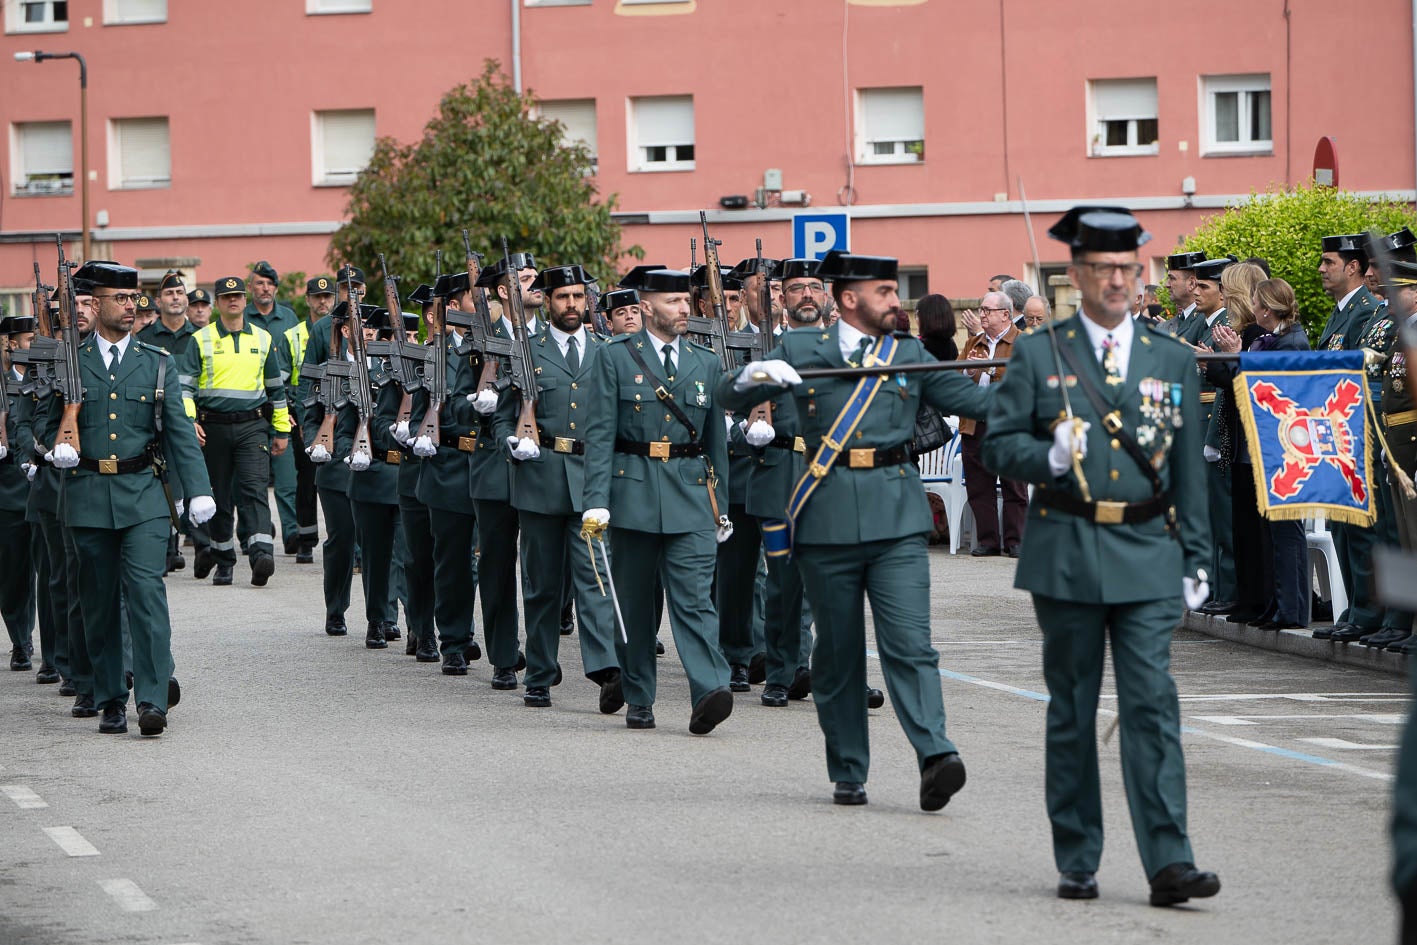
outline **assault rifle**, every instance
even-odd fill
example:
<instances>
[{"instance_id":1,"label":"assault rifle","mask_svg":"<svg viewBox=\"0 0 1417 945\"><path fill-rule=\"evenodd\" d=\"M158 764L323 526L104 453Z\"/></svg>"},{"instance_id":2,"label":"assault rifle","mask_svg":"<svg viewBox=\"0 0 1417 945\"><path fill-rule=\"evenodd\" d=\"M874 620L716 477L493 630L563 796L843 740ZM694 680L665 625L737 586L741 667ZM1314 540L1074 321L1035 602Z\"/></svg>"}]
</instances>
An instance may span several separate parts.
<instances>
[{"instance_id":1,"label":"assault rifle","mask_svg":"<svg viewBox=\"0 0 1417 945\"><path fill-rule=\"evenodd\" d=\"M521 395L521 409L517 420L516 435L520 438L528 439L539 444L540 432L534 415L538 393L529 336L526 329L519 270L513 267L507 241L503 236L505 276L508 290L507 310L512 334L512 342L510 356L511 382Z\"/></svg>"},{"instance_id":2,"label":"assault rifle","mask_svg":"<svg viewBox=\"0 0 1417 945\"><path fill-rule=\"evenodd\" d=\"M586 307L587 317L596 333L606 337L610 337L611 331L610 326L604 312L599 312L600 293L595 283L591 282L585 286L586 296Z\"/></svg>"},{"instance_id":3,"label":"assault rifle","mask_svg":"<svg viewBox=\"0 0 1417 945\"><path fill-rule=\"evenodd\" d=\"M470 321L471 348L478 352L482 364L477 387L478 392L484 389L498 389L498 373L501 358L511 358L513 339L497 337L491 317L486 288L477 285L482 273L482 256L471 249L468 230L464 229L462 233L465 249L469 285L474 301L474 316Z\"/></svg>"},{"instance_id":4,"label":"assault rifle","mask_svg":"<svg viewBox=\"0 0 1417 945\"><path fill-rule=\"evenodd\" d=\"M57 339L54 321L57 306L51 293L56 291L54 287L43 284L38 261L34 265L36 287L32 295L37 327L36 335L29 348L14 351L11 356L12 364L23 364L29 367L19 388L20 393L28 395L46 395L58 389L60 377L64 375L67 365L62 340Z\"/></svg>"},{"instance_id":5,"label":"assault rifle","mask_svg":"<svg viewBox=\"0 0 1417 945\"><path fill-rule=\"evenodd\" d=\"M302 367L302 376L309 378L314 382L314 388L307 406L319 406L322 410L322 417L316 438L310 448L321 446L331 457L335 451L334 428L338 411L348 400L348 391L355 367L344 359L341 342L340 319L332 316L330 320L329 357L324 363L309 369ZM348 304L356 307L358 303L351 292Z\"/></svg>"},{"instance_id":6,"label":"assault rifle","mask_svg":"<svg viewBox=\"0 0 1417 945\"><path fill-rule=\"evenodd\" d=\"M421 386L428 359L429 350L426 346L408 343L402 327L402 310L398 290L398 277L389 275L384 254L380 253L378 257L384 280L386 303L394 329L388 341L377 341L366 344L367 353L383 359L392 378L399 386L402 392L395 422L404 423L410 421L412 410L412 391Z\"/></svg>"},{"instance_id":7,"label":"assault rifle","mask_svg":"<svg viewBox=\"0 0 1417 945\"><path fill-rule=\"evenodd\" d=\"M374 401L371 387L367 352L360 306L353 291L353 284L347 268L346 284L349 297L347 325L351 353L353 357L353 373L349 388L349 400L353 402L357 415L357 424L351 448L351 456L360 452L372 457L369 423L374 411Z\"/></svg>"},{"instance_id":8,"label":"assault rifle","mask_svg":"<svg viewBox=\"0 0 1417 945\"><path fill-rule=\"evenodd\" d=\"M432 346L432 371L424 373L423 386L428 394L427 409L418 430L417 437L427 437L436 447L441 440L440 411L448 395L447 374L448 339L446 328L446 306L444 300L435 294L433 308L436 331ZM435 289L442 270L442 250L437 250L435 255L436 263Z\"/></svg>"},{"instance_id":9,"label":"assault rifle","mask_svg":"<svg viewBox=\"0 0 1417 945\"><path fill-rule=\"evenodd\" d=\"M753 336L751 358L755 361L766 361L775 344L776 337L773 331L771 278L762 256L762 242L759 238L756 242L756 259L755 270L758 276L757 303L759 314L758 332ZM769 400L756 405L750 412L746 421L749 425L761 421L771 425L773 421L773 403Z\"/></svg>"},{"instance_id":10,"label":"assault rifle","mask_svg":"<svg viewBox=\"0 0 1417 945\"><path fill-rule=\"evenodd\" d=\"M738 366L732 352L736 350L751 350L754 341L750 333L733 331L727 311L722 280L722 272L717 248L720 242L709 235L705 212L701 211L700 216L703 230L707 293L714 314L707 318L692 313L689 319L689 332L703 337L719 358L722 368L726 371L734 370Z\"/></svg>"},{"instance_id":11,"label":"assault rifle","mask_svg":"<svg viewBox=\"0 0 1417 945\"><path fill-rule=\"evenodd\" d=\"M65 260L62 237L56 233L60 295L61 330L63 334L63 360L54 362L56 369L62 364L62 371L56 371L56 386L65 401L54 445L65 443L72 447L76 453L80 451L78 417L83 398L83 392L79 364L79 349L80 337L73 279L73 264Z\"/></svg>"}]
</instances>

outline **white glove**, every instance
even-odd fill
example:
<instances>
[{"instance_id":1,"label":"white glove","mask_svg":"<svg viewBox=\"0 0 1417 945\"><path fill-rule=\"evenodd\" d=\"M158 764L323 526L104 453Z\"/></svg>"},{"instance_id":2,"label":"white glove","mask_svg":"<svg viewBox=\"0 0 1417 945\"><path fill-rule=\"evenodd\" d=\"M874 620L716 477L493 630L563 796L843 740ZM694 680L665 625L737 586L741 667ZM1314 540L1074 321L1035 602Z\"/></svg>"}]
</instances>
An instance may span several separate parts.
<instances>
[{"instance_id":1,"label":"white glove","mask_svg":"<svg viewBox=\"0 0 1417 945\"><path fill-rule=\"evenodd\" d=\"M313 463L320 464L328 462L332 457L328 450L321 444L317 443L307 448L306 452Z\"/></svg>"},{"instance_id":2,"label":"white glove","mask_svg":"<svg viewBox=\"0 0 1417 945\"><path fill-rule=\"evenodd\" d=\"M59 443L53 449L50 455L52 464L57 468L66 469L76 467L79 459L79 454L72 447L65 443Z\"/></svg>"},{"instance_id":3,"label":"white glove","mask_svg":"<svg viewBox=\"0 0 1417 945\"><path fill-rule=\"evenodd\" d=\"M515 436L508 436L507 441L513 458L519 461L524 461L539 458L540 454L540 446L529 438L519 438Z\"/></svg>"},{"instance_id":4,"label":"white glove","mask_svg":"<svg viewBox=\"0 0 1417 945\"><path fill-rule=\"evenodd\" d=\"M390 427L390 433L398 442L405 443L409 442L410 436L409 421L406 420L398 422Z\"/></svg>"},{"instance_id":5,"label":"white glove","mask_svg":"<svg viewBox=\"0 0 1417 945\"><path fill-rule=\"evenodd\" d=\"M216 507L214 500L211 496L201 495L193 498L188 507L189 520L196 525L201 525L206 523L215 515Z\"/></svg>"},{"instance_id":6,"label":"white glove","mask_svg":"<svg viewBox=\"0 0 1417 945\"><path fill-rule=\"evenodd\" d=\"M1210 595L1208 582L1190 577L1183 577L1183 597L1185 605L1188 610L1196 610L1206 602Z\"/></svg>"},{"instance_id":7,"label":"white glove","mask_svg":"<svg viewBox=\"0 0 1417 945\"><path fill-rule=\"evenodd\" d=\"M37 472L38 467L34 464L29 463L25 463L20 465L29 482L33 482Z\"/></svg>"},{"instance_id":8,"label":"white glove","mask_svg":"<svg viewBox=\"0 0 1417 945\"><path fill-rule=\"evenodd\" d=\"M1087 434L1091 425L1087 422L1081 423L1081 437L1074 437L1074 423L1063 419L1054 429L1054 442L1048 453L1048 460L1050 469L1055 477L1061 477L1071 468L1075 449L1081 457L1085 458L1087 451Z\"/></svg>"},{"instance_id":9,"label":"white glove","mask_svg":"<svg viewBox=\"0 0 1417 945\"><path fill-rule=\"evenodd\" d=\"M352 453L346 460L352 471L366 471L370 466L371 462L371 458L368 453L360 451Z\"/></svg>"},{"instance_id":10,"label":"white glove","mask_svg":"<svg viewBox=\"0 0 1417 945\"><path fill-rule=\"evenodd\" d=\"M1219 461L1221 457L1219 450L1213 446L1207 445L1203 447L1203 457L1206 463L1214 463Z\"/></svg>"},{"instance_id":11,"label":"white glove","mask_svg":"<svg viewBox=\"0 0 1417 945\"><path fill-rule=\"evenodd\" d=\"M9 455L9 448L1 443L0 445L0 460L2 460Z\"/></svg>"},{"instance_id":12,"label":"white glove","mask_svg":"<svg viewBox=\"0 0 1417 945\"><path fill-rule=\"evenodd\" d=\"M496 409L498 398L495 391L486 388L473 395L467 395L467 400L473 405L473 409L478 413L484 415L490 414Z\"/></svg>"},{"instance_id":13,"label":"white glove","mask_svg":"<svg viewBox=\"0 0 1417 945\"><path fill-rule=\"evenodd\" d=\"M174 502L174 510L177 517L180 518L183 514L185 506L183 499L176 499Z\"/></svg>"},{"instance_id":14,"label":"white glove","mask_svg":"<svg viewBox=\"0 0 1417 945\"><path fill-rule=\"evenodd\" d=\"M802 382L801 377L791 365L782 360L771 360L767 361L754 361L747 364L734 381L734 390L743 391L760 384L773 384L785 388ZM756 379L754 375L765 375L764 379Z\"/></svg>"},{"instance_id":15,"label":"white glove","mask_svg":"<svg viewBox=\"0 0 1417 945\"><path fill-rule=\"evenodd\" d=\"M430 437L424 436L419 436L413 442L413 451L415 455L424 458L433 457L437 452L437 446L433 442Z\"/></svg>"},{"instance_id":16,"label":"white glove","mask_svg":"<svg viewBox=\"0 0 1417 945\"><path fill-rule=\"evenodd\" d=\"M583 524L609 525L610 520L610 513L608 509L602 508L591 508L583 512L582 520Z\"/></svg>"},{"instance_id":17,"label":"white glove","mask_svg":"<svg viewBox=\"0 0 1417 945\"><path fill-rule=\"evenodd\" d=\"M716 541L721 544L730 538L734 531L734 527L731 521L725 515L719 519L716 529Z\"/></svg>"},{"instance_id":18,"label":"white glove","mask_svg":"<svg viewBox=\"0 0 1417 945\"><path fill-rule=\"evenodd\" d=\"M763 447L772 441L776 435L773 426L762 420L756 420L743 432L746 440L752 447Z\"/></svg>"}]
</instances>

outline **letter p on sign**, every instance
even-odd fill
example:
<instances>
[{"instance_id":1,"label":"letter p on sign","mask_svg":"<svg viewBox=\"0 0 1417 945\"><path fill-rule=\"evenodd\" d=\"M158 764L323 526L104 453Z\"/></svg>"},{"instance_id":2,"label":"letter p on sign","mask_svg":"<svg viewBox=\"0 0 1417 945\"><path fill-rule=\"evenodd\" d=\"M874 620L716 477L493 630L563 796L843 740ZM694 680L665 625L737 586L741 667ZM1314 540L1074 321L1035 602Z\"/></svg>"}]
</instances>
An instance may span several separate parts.
<instances>
[{"instance_id":1,"label":"letter p on sign","mask_svg":"<svg viewBox=\"0 0 1417 945\"><path fill-rule=\"evenodd\" d=\"M849 249L849 216L844 212L815 212L798 214L793 217L793 257L820 259L833 249L845 251Z\"/></svg>"}]
</instances>

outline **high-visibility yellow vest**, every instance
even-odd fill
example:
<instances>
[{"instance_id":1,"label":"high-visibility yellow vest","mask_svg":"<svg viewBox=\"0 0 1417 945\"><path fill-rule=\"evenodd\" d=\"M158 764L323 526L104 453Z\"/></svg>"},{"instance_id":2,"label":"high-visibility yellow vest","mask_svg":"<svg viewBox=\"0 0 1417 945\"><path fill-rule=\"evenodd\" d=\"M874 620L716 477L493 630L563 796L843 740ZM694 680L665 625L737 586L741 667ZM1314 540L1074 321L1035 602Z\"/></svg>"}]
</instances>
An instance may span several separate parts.
<instances>
[{"instance_id":1,"label":"high-visibility yellow vest","mask_svg":"<svg viewBox=\"0 0 1417 945\"><path fill-rule=\"evenodd\" d=\"M193 339L200 349L201 365L195 384L199 399L222 398L251 402L254 407L266 399L265 365L273 341L269 333L254 325L246 325L246 331L222 336L214 322L197 331Z\"/></svg>"},{"instance_id":2,"label":"high-visibility yellow vest","mask_svg":"<svg viewBox=\"0 0 1417 945\"><path fill-rule=\"evenodd\" d=\"M292 386L298 385L309 336L309 322L302 320L284 333L290 348L291 364L289 382Z\"/></svg>"}]
</instances>

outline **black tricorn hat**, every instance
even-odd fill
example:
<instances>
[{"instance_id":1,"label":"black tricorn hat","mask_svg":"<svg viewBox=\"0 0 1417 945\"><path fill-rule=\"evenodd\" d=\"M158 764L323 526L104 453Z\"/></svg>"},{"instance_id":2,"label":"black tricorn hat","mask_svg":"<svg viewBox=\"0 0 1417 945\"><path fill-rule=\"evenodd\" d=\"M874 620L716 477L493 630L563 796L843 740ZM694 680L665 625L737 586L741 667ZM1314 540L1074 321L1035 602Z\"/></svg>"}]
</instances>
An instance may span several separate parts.
<instances>
[{"instance_id":1,"label":"black tricorn hat","mask_svg":"<svg viewBox=\"0 0 1417 945\"><path fill-rule=\"evenodd\" d=\"M168 270L164 275L158 286L158 293L170 288L176 288L181 289L185 292L186 290L179 272L175 270Z\"/></svg>"},{"instance_id":2,"label":"black tricorn hat","mask_svg":"<svg viewBox=\"0 0 1417 945\"><path fill-rule=\"evenodd\" d=\"M421 317L419 314L410 312L402 312L402 319L403 327L406 332L418 332L421 322Z\"/></svg>"},{"instance_id":3,"label":"black tricorn hat","mask_svg":"<svg viewBox=\"0 0 1417 945\"><path fill-rule=\"evenodd\" d=\"M688 293L691 288L691 279L689 273L680 270L668 269L659 269L643 274L638 289L641 294L658 293Z\"/></svg>"},{"instance_id":4,"label":"black tricorn hat","mask_svg":"<svg viewBox=\"0 0 1417 945\"><path fill-rule=\"evenodd\" d=\"M439 276L432 290L433 296L446 299L464 293L471 288L467 271L459 273L446 273Z\"/></svg>"},{"instance_id":5,"label":"black tricorn hat","mask_svg":"<svg viewBox=\"0 0 1417 945\"><path fill-rule=\"evenodd\" d=\"M618 282L618 287L629 289L642 289L645 275L650 272L666 270L668 267L662 264L645 264L636 266L624 275Z\"/></svg>"},{"instance_id":6,"label":"black tricorn hat","mask_svg":"<svg viewBox=\"0 0 1417 945\"><path fill-rule=\"evenodd\" d=\"M8 335L36 331L36 319L32 316L9 315L0 319L0 334Z\"/></svg>"},{"instance_id":7,"label":"black tricorn hat","mask_svg":"<svg viewBox=\"0 0 1417 945\"><path fill-rule=\"evenodd\" d=\"M322 275L307 280L307 284L306 295L335 294L335 282L330 276Z\"/></svg>"},{"instance_id":8,"label":"black tricorn hat","mask_svg":"<svg viewBox=\"0 0 1417 945\"><path fill-rule=\"evenodd\" d=\"M507 269L508 257L499 257L492 265L482 268L476 286L486 288L495 286L499 280L504 279ZM538 268L533 254L521 252L510 253L509 259L512 267L518 271L529 268L534 269Z\"/></svg>"},{"instance_id":9,"label":"black tricorn hat","mask_svg":"<svg viewBox=\"0 0 1417 945\"><path fill-rule=\"evenodd\" d=\"M187 297L189 305L199 303L211 304L212 299L209 293L205 289L197 288L188 293Z\"/></svg>"},{"instance_id":10,"label":"black tricorn hat","mask_svg":"<svg viewBox=\"0 0 1417 945\"><path fill-rule=\"evenodd\" d=\"M1417 261L1417 236L1407 226L1387 236L1370 235L1370 242L1375 246L1369 251L1369 256L1377 256L1379 250L1385 252L1394 259L1406 261Z\"/></svg>"},{"instance_id":11,"label":"black tricorn hat","mask_svg":"<svg viewBox=\"0 0 1417 945\"><path fill-rule=\"evenodd\" d=\"M433 301L434 296L433 291L433 286L426 284L421 284L408 296L408 303L421 306Z\"/></svg>"},{"instance_id":12,"label":"black tricorn hat","mask_svg":"<svg viewBox=\"0 0 1417 945\"><path fill-rule=\"evenodd\" d=\"M790 258L782 261L776 272L776 278L783 280L794 278L809 278L817 276L819 264L817 260L808 258Z\"/></svg>"},{"instance_id":13,"label":"black tricorn hat","mask_svg":"<svg viewBox=\"0 0 1417 945\"><path fill-rule=\"evenodd\" d=\"M1417 261L1397 259L1391 262L1386 282L1389 287L1404 287L1417 286Z\"/></svg>"},{"instance_id":14,"label":"black tricorn hat","mask_svg":"<svg viewBox=\"0 0 1417 945\"><path fill-rule=\"evenodd\" d=\"M726 267L720 267L720 276L724 290L741 290L743 286L743 277L734 270ZM704 263L693 269L690 275L690 286L697 289L707 289L708 267Z\"/></svg>"},{"instance_id":15,"label":"black tricorn hat","mask_svg":"<svg viewBox=\"0 0 1417 945\"><path fill-rule=\"evenodd\" d=\"M742 259L731 271L737 277L744 280L760 271L766 273L770 279L780 278L778 272L780 265L780 261L769 257L760 257L755 256Z\"/></svg>"},{"instance_id":16,"label":"black tricorn hat","mask_svg":"<svg viewBox=\"0 0 1417 945\"><path fill-rule=\"evenodd\" d=\"M597 307L600 312L611 312L617 308L639 304L639 292L634 289L616 289L602 294Z\"/></svg>"},{"instance_id":17,"label":"black tricorn hat","mask_svg":"<svg viewBox=\"0 0 1417 945\"><path fill-rule=\"evenodd\" d=\"M898 259L890 257L857 255L837 250L830 250L820 262L816 274L821 278L838 282L882 280L895 280L898 276Z\"/></svg>"},{"instance_id":18,"label":"black tricorn hat","mask_svg":"<svg viewBox=\"0 0 1417 945\"><path fill-rule=\"evenodd\" d=\"M351 282L362 285L366 284L365 276L363 270L358 267L351 265L347 265L340 268L336 273L335 280L337 284L343 284L347 282Z\"/></svg>"},{"instance_id":19,"label":"black tricorn hat","mask_svg":"<svg viewBox=\"0 0 1417 945\"><path fill-rule=\"evenodd\" d=\"M1322 238L1321 248L1322 252L1355 252L1367 254L1369 243L1368 234L1346 234L1327 236Z\"/></svg>"},{"instance_id":20,"label":"black tricorn hat","mask_svg":"<svg viewBox=\"0 0 1417 945\"><path fill-rule=\"evenodd\" d=\"M1206 255L1201 252L1183 252L1170 255L1166 258L1166 270L1171 271L1188 271L1206 259Z\"/></svg>"},{"instance_id":21,"label":"black tricorn hat","mask_svg":"<svg viewBox=\"0 0 1417 945\"><path fill-rule=\"evenodd\" d=\"M120 289L138 289L138 271L134 268L123 266L115 262L106 260L94 260L85 263L76 270L73 277L76 283L76 289L87 288L90 292L93 288L102 287ZM78 286L81 281L86 286Z\"/></svg>"},{"instance_id":22,"label":"black tricorn hat","mask_svg":"<svg viewBox=\"0 0 1417 945\"><path fill-rule=\"evenodd\" d=\"M1133 252L1151 239L1151 234L1147 233L1129 210L1120 207L1083 205L1071 209L1047 231L1050 237L1067 244L1075 250L1103 252Z\"/></svg>"},{"instance_id":23,"label":"black tricorn hat","mask_svg":"<svg viewBox=\"0 0 1417 945\"><path fill-rule=\"evenodd\" d=\"M592 281L590 277L579 264L566 266L549 267L540 271L530 288L534 290L540 290L548 292L568 286L579 285L585 285Z\"/></svg>"},{"instance_id":24,"label":"black tricorn hat","mask_svg":"<svg viewBox=\"0 0 1417 945\"><path fill-rule=\"evenodd\" d=\"M360 302L359 313L362 322L368 327L378 328L387 327L388 323L388 310L375 305ZM347 320L349 311L347 299L338 303L331 312L331 317L337 321Z\"/></svg>"},{"instance_id":25,"label":"black tricorn hat","mask_svg":"<svg viewBox=\"0 0 1417 945\"><path fill-rule=\"evenodd\" d=\"M1219 283L1223 271L1231 265L1237 262L1238 258L1232 255L1205 260L1193 266L1191 271L1196 279Z\"/></svg>"}]
</instances>

